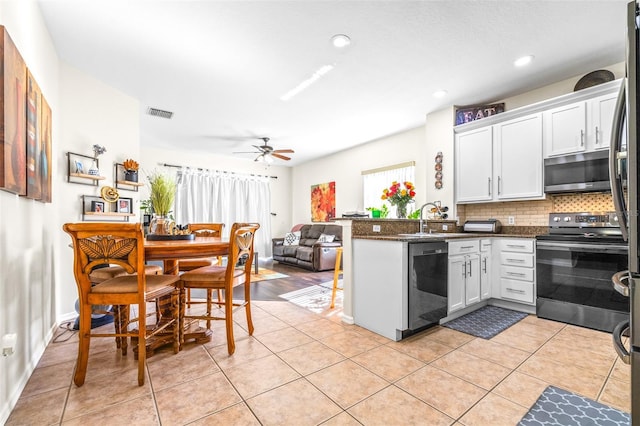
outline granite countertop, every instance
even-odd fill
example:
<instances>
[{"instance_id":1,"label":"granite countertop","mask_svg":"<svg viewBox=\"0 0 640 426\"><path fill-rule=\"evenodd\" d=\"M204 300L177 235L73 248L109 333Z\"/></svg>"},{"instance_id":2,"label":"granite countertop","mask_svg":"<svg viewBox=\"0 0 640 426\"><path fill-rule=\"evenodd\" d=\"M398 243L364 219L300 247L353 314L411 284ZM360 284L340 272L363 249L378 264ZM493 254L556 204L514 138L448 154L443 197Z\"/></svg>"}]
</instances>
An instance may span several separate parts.
<instances>
[{"instance_id":1,"label":"granite countertop","mask_svg":"<svg viewBox=\"0 0 640 426\"><path fill-rule=\"evenodd\" d=\"M481 233L434 233L423 236L386 235L378 235L374 234L366 235L354 235L351 239L358 239L377 240L390 241L413 242L444 241L458 239L481 238L534 238L535 236L528 233L522 234L507 234L501 233L497 234Z\"/></svg>"}]
</instances>

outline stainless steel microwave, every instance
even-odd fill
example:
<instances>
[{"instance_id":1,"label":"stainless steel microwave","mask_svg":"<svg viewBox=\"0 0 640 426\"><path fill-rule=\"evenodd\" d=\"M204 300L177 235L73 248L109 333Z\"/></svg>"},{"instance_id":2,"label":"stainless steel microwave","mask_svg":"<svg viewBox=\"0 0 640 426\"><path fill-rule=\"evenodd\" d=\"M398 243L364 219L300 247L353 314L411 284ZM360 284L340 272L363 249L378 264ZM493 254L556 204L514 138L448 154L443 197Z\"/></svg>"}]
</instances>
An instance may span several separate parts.
<instances>
[{"instance_id":1,"label":"stainless steel microwave","mask_svg":"<svg viewBox=\"0 0 640 426\"><path fill-rule=\"evenodd\" d=\"M609 170L609 150L599 150L601 151L573 154L544 159L544 189L545 193L589 192L601 192L610 191Z\"/></svg>"}]
</instances>

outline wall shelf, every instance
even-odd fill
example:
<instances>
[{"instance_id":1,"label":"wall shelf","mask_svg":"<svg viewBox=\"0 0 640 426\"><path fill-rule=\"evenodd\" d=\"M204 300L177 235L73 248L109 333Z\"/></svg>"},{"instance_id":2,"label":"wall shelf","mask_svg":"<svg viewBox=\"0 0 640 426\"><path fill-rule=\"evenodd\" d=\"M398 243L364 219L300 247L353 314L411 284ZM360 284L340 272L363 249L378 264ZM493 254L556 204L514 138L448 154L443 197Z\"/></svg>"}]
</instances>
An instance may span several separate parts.
<instances>
[{"instance_id":1,"label":"wall shelf","mask_svg":"<svg viewBox=\"0 0 640 426\"><path fill-rule=\"evenodd\" d=\"M98 196L82 195L82 216L84 221L119 221L128 222L130 217L136 216L132 212L133 198L121 197L116 201L112 203L106 201L102 198Z\"/></svg>"},{"instance_id":2,"label":"wall shelf","mask_svg":"<svg viewBox=\"0 0 640 426\"><path fill-rule=\"evenodd\" d=\"M93 186L98 186L100 180L106 179L104 176L94 175L87 173L94 161L99 171L99 160L93 157L81 154L71 152L67 152L68 162L68 182L71 183L81 184Z\"/></svg>"},{"instance_id":3,"label":"wall shelf","mask_svg":"<svg viewBox=\"0 0 640 426\"><path fill-rule=\"evenodd\" d=\"M115 187L118 189L133 191L137 192L139 187L146 185L143 183L129 181L125 179L125 171L123 163L115 163L114 167Z\"/></svg>"}]
</instances>

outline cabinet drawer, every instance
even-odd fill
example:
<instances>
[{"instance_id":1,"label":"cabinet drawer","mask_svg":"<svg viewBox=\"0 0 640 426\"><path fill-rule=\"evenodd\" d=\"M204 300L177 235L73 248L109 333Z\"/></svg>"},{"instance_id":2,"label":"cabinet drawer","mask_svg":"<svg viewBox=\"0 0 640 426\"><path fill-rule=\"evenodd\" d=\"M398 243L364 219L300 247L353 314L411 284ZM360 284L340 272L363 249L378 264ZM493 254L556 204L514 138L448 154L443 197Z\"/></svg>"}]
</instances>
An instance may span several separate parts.
<instances>
[{"instance_id":1,"label":"cabinet drawer","mask_svg":"<svg viewBox=\"0 0 640 426\"><path fill-rule=\"evenodd\" d=\"M534 303L534 287L533 283L501 278L501 298L516 301L530 303Z\"/></svg>"},{"instance_id":2,"label":"cabinet drawer","mask_svg":"<svg viewBox=\"0 0 640 426\"><path fill-rule=\"evenodd\" d=\"M486 252L491 251L492 241L489 239L484 239L480 241L480 251L482 252Z\"/></svg>"},{"instance_id":3,"label":"cabinet drawer","mask_svg":"<svg viewBox=\"0 0 640 426\"><path fill-rule=\"evenodd\" d=\"M449 245L448 248L450 257L452 255L464 254L469 253L475 253L479 252L479 240L465 240L463 241L449 241Z\"/></svg>"},{"instance_id":4,"label":"cabinet drawer","mask_svg":"<svg viewBox=\"0 0 640 426\"><path fill-rule=\"evenodd\" d=\"M515 252L530 253L534 253L534 240L505 239L500 241L500 250L503 251Z\"/></svg>"},{"instance_id":5,"label":"cabinet drawer","mask_svg":"<svg viewBox=\"0 0 640 426\"><path fill-rule=\"evenodd\" d=\"M534 270L530 268L524 268L509 266L501 265L501 277L503 278L534 282Z\"/></svg>"},{"instance_id":6,"label":"cabinet drawer","mask_svg":"<svg viewBox=\"0 0 640 426\"><path fill-rule=\"evenodd\" d=\"M532 268L534 265L534 256L531 254L516 253L506 252L501 252L501 264L503 265L525 267Z\"/></svg>"}]
</instances>

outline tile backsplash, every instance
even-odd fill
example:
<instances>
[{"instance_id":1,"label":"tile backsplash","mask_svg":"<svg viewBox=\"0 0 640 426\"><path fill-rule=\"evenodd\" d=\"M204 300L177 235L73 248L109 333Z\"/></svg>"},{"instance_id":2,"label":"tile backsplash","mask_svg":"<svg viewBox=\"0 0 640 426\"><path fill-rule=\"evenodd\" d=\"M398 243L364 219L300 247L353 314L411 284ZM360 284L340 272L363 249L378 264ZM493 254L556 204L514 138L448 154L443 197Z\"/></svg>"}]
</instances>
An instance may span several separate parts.
<instances>
[{"instance_id":1,"label":"tile backsplash","mask_svg":"<svg viewBox=\"0 0 640 426\"><path fill-rule=\"evenodd\" d=\"M516 226L548 226L548 214L552 212L567 212L612 211L614 207L610 193L582 193L578 194L553 195L544 200L490 203L457 205L457 212L460 226L467 220L481 220L492 218L500 220L503 226L508 225L508 220L510 216L514 217Z\"/></svg>"}]
</instances>

